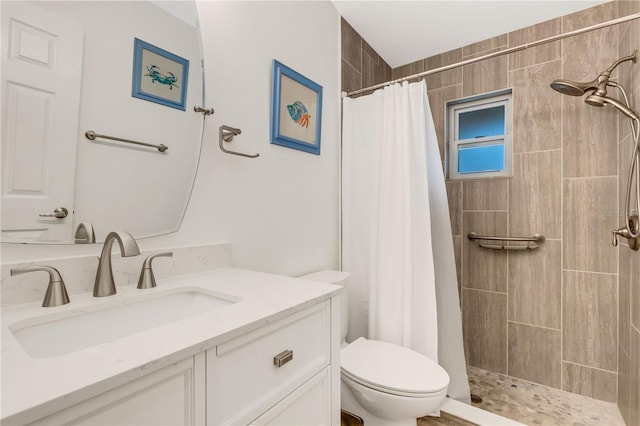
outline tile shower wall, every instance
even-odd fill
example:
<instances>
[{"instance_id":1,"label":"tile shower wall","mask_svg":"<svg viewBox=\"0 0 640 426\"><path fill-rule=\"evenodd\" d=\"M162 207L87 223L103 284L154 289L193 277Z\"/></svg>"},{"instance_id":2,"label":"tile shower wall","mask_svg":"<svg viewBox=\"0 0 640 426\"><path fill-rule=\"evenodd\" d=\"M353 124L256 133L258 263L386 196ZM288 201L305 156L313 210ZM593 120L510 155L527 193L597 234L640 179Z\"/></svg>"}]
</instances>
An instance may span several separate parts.
<instances>
[{"instance_id":1,"label":"tile shower wall","mask_svg":"<svg viewBox=\"0 0 640 426\"><path fill-rule=\"evenodd\" d=\"M618 266L619 277L618 341L617 361L618 369L618 406L627 425L640 425L640 251L632 251L627 248L625 239L621 244L619 251ZM619 170L618 189L619 206L615 215L624 210L626 182L632 145L632 136L627 120L620 120L618 133L619 145L619 157L618 164ZM619 56L629 56L636 49L640 50L640 20L635 20L619 27ZM640 107L640 72L638 68L640 61L635 64L627 63L620 66L619 79L622 85L630 89L632 96L632 104L637 112ZM619 3L619 15L624 15L640 12L640 1ZM617 223L624 223L623 218L618 218Z\"/></svg>"},{"instance_id":2,"label":"tile shower wall","mask_svg":"<svg viewBox=\"0 0 640 426\"><path fill-rule=\"evenodd\" d=\"M558 77L587 82L618 58L640 48L640 24L637 20L435 74L427 77L428 92L441 152L444 154L445 101L509 87L514 90L514 173L513 178L447 182L454 246L456 250L467 362L471 365L607 401L617 402L627 424L640 424L640 252L631 252L623 241L618 249L611 247L611 231L624 223L620 215L631 147L629 124L611 108L594 108L584 104L583 99L560 95L549 88L549 83ZM605 4L392 69L392 80L640 11L640 1L620 1ZM465 237L471 230L480 234L517 236L541 233L548 238L539 250L528 252L505 252L480 249ZM634 107L640 108L640 62L633 66L628 63L618 69L620 82L632 89ZM345 69L345 50L356 52L345 37L343 21L343 90L360 88Z\"/></svg>"},{"instance_id":3,"label":"tile shower wall","mask_svg":"<svg viewBox=\"0 0 640 426\"><path fill-rule=\"evenodd\" d=\"M341 19L341 82L341 86L342 90L347 92L370 86L391 80L391 68L360 35L348 24L346 20Z\"/></svg>"}]
</instances>

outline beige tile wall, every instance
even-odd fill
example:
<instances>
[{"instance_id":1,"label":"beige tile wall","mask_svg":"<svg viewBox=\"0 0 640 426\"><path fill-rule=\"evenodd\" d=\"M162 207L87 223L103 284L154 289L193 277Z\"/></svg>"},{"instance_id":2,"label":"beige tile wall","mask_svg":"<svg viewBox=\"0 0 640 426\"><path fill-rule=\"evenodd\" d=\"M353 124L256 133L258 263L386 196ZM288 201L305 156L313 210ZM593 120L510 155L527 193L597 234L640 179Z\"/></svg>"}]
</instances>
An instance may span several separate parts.
<instances>
[{"instance_id":1,"label":"beige tile wall","mask_svg":"<svg viewBox=\"0 0 640 426\"><path fill-rule=\"evenodd\" d=\"M346 20L341 19L341 57L342 61L341 72L342 77L341 90L347 92L370 86L390 80L392 71L390 67L378 54L349 24Z\"/></svg>"},{"instance_id":2,"label":"beige tile wall","mask_svg":"<svg viewBox=\"0 0 640 426\"><path fill-rule=\"evenodd\" d=\"M640 251L632 251L627 248L626 240L622 240L620 246L618 264L619 279L618 342L618 380L617 384L618 406L627 425L640 425ZM619 215L623 210L632 140L630 129L627 120L619 120L619 158L618 162L619 172L618 186L619 190L619 208L613 212L618 223L622 224L623 220ZM640 20L635 20L618 27L619 49L618 53L620 57L630 55L636 49L640 50ZM636 64L626 63L620 66L618 76L619 82L633 93L631 101L637 112L640 107L640 72L638 68L640 61ZM640 12L640 1L618 2L620 16Z\"/></svg>"},{"instance_id":3,"label":"beige tile wall","mask_svg":"<svg viewBox=\"0 0 640 426\"><path fill-rule=\"evenodd\" d=\"M607 401L616 401L628 426L640 423L640 252L632 252L623 241L618 249L611 247L611 230L620 227L631 141L629 124L611 108L596 108L586 105L582 98L563 96L547 87L554 78L588 81L618 58L640 48L640 20L634 21L428 76L426 81L440 148L444 154L445 101L504 88L514 89L514 173L512 178L447 183L454 244L456 250L466 357L469 364ZM391 78L395 79L640 11L640 0L612 2L392 69ZM470 232L516 236L543 233L547 239L539 251L527 252L483 251L465 237ZM618 80L633 93L632 104L640 110L640 65L623 64L618 70ZM345 26L343 22L343 84L345 88ZM347 46L347 54L357 63L358 55ZM350 84L358 78L348 75Z\"/></svg>"}]
</instances>

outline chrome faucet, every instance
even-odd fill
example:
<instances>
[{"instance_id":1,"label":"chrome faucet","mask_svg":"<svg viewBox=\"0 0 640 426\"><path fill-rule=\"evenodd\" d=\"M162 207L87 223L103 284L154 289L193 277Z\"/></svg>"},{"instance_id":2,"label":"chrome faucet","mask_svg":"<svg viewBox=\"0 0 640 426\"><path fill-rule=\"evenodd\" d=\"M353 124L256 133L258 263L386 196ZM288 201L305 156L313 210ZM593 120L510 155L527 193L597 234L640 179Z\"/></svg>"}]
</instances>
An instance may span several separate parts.
<instances>
[{"instance_id":1,"label":"chrome faucet","mask_svg":"<svg viewBox=\"0 0 640 426\"><path fill-rule=\"evenodd\" d=\"M53 307L68 304L70 301L63 279L59 271L55 268L44 265L37 265L33 267L23 268L12 268L10 271L11 276L19 275L24 273L40 271L48 272L49 276L49 282L42 305L42 307Z\"/></svg>"},{"instance_id":2,"label":"chrome faucet","mask_svg":"<svg viewBox=\"0 0 640 426\"><path fill-rule=\"evenodd\" d=\"M100 297L112 295L116 293L115 283L114 281L111 262L111 253L114 240L118 241L122 257L127 257L139 255L140 253L138 246L134 238L128 233L124 231L110 232L105 239L102 251L100 256L99 263L96 275L93 293L93 297Z\"/></svg>"}]
</instances>

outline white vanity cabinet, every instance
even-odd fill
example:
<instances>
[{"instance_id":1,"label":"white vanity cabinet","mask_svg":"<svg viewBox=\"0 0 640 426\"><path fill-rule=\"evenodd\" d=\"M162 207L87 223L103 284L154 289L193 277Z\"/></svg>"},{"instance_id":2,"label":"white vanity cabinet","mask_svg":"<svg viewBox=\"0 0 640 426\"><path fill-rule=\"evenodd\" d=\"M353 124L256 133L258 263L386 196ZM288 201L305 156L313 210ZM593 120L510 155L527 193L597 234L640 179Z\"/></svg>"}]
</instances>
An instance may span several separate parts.
<instances>
[{"instance_id":1,"label":"white vanity cabinet","mask_svg":"<svg viewBox=\"0 0 640 426\"><path fill-rule=\"evenodd\" d=\"M3 311L2 390L2 425L44 424L49 425L77 424L88 425L338 425L340 421L340 287L230 268L182 277L163 283L168 295L174 294L176 289L200 289L215 294L232 295L238 302L145 331L59 356L37 358L29 356L7 326L32 318L32 312L40 313L41 306L16 307L14 311ZM88 295L86 305L59 307L59 315L91 310L96 302ZM126 301L129 296L124 289L119 297Z\"/></svg>"},{"instance_id":2,"label":"white vanity cabinet","mask_svg":"<svg viewBox=\"0 0 640 426\"><path fill-rule=\"evenodd\" d=\"M204 397L205 389L204 353L188 358L89 399L32 423L36 425L151 425L195 425L204 423L205 413Z\"/></svg>"},{"instance_id":3,"label":"white vanity cabinet","mask_svg":"<svg viewBox=\"0 0 640 426\"><path fill-rule=\"evenodd\" d=\"M325 301L227 342L222 343L207 352L207 425L234 424L290 424L294 425L313 424L331 424L331 330L330 301ZM278 356L283 360L278 367Z\"/></svg>"}]
</instances>

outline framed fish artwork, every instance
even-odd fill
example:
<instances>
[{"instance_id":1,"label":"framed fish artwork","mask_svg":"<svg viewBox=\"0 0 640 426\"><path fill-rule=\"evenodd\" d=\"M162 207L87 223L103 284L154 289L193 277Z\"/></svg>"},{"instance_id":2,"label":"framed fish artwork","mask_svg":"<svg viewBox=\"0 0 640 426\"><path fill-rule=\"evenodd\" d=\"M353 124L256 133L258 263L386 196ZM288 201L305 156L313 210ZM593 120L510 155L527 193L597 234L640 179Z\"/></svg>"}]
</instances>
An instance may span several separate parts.
<instances>
[{"instance_id":1,"label":"framed fish artwork","mask_svg":"<svg viewBox=\"0 0 640 426\"><path fill-rule=\"evenodd\" d=\"M134 38L134 47L132 91L132 96L138 98L185 111L189 64L188 60L137 38Z\"/></svg>"},{"instance_id":2,"label":"framed fish artwork","mask_svg":"<svg viewBox=\"0 0 640 426\"><path fill-rule=\"evenodd\" d=\"M271 113L271 143L284 146L319 155L320 153L321 137L322 97L323 90L321 86L297 72L274 59L273 64L272 102Z\"/></svg>"}]
</instances>

